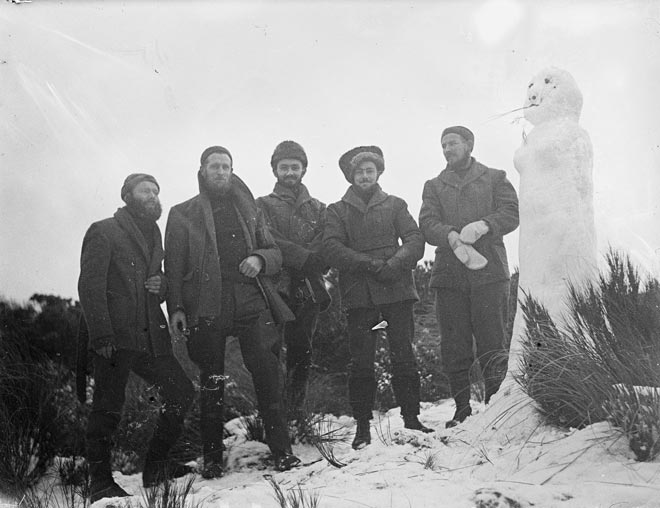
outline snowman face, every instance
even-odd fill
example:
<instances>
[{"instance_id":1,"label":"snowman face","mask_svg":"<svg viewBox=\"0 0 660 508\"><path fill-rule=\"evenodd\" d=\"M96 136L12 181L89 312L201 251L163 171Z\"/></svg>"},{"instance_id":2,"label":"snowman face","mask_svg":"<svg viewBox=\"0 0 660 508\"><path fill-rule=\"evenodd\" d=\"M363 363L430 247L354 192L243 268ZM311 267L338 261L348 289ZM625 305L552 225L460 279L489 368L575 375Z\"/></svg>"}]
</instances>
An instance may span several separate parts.
<instances>
[{"instance_id":1,"label":"snowman face","mask_svg":"<svg viewBox=\"0 0 660 508\"><path fill-rule=\"evenodd\" d=\"M549 68L542 71L534 77L528 85L524 116L529 121L535 125L543 122L567 117L578 121L582 106L582 95L573 77L566 71L555 68Z\"/></svg>"}]
</instances>

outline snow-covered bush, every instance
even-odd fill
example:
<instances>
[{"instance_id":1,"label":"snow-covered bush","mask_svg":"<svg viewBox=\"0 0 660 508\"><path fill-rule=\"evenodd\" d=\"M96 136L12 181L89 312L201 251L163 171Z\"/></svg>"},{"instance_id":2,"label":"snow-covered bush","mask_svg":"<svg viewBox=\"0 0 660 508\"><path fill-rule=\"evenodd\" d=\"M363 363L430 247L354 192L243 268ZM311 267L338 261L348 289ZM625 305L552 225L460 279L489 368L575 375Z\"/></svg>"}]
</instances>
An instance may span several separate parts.
<instances>
[{"instance_id":1,"label":"snow-covered bush","mask_svg":"<svg viewBox=\"0 0 660 508\"><path fill-rule=\"evenodd\" d=\"M609 420L626 434L639 460L651 458L660 451L658 443L660 426L658 400L641 402L636 386L660 387L660 286L657 280L650 278L645 282L626 256L611 250L606 257L608 268L596 281L583 288L570 287L569 295L567 324L561 329L553 321L545 308L528 294L522 303L526 326L521 374L517 380L535 402L549 423L567 427L581 427L598 421Z\"/></svg>"}]
</instances>

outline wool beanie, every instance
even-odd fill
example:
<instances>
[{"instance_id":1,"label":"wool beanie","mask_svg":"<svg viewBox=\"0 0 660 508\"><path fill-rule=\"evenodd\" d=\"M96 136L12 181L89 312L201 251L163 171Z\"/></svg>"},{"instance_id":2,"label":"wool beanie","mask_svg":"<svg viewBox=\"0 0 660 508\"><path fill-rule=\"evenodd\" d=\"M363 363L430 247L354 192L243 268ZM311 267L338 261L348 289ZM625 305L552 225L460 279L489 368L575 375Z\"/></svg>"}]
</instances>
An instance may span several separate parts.
<instances>
[{"instance_id":1,"label":"wool beanie","mask_svg":"<svg viewBox=\"0 0 660 508\"><path fill-rule=\"evenodd\" d=\"M131 193L136 186L143 181L147 181L152 183L156 185L160 191L159 185L155 178L151 175L142 173L134 173L127 176L125 180L121 189L121 199L126 202L125 196Z\"/></svg>"},{"instance_id":2,"label":"wool beanie","mask_svg":"<svg viewBox=\"0 0 660 508\"><path fill-rule=\"evenodd\" d=\"M472 150L474 146L474 134L468 128L461 126L452 126L443 130L441 135L441 139L447 134L453 133L461 136L469 145Z\"/></svg>"},{"instance_id":3,"label":"wool beanie","mask_svg":"<svg viewBox=\"0 0 660 508\"><path fill-rule=\"evenodd\" d=\"M233 158L229 150L221 146L212 146L205 149L202 153L200 159L200 164L203 165L205 164L206 160L210 155L214 153L225 154L229 157L233 166Z\"/></svg>"},{"instance_id":4,"label":"wool beanie","mask_svg":"<svg viewBox=\"0 0 660 508\"><path fill-rule=\"evenodd\" d=\"M348 182L352 184L353 182L353 171L360 163L366 160L372 160L376 165L379 175L384 172L384 160L382 150L377 146L360 146L352 149L342 155L339 160L339 166Z\"/></svg>"},{"instance_id":5,"label":"wool beanie","mask_svg":"<svg viewBox=\"0 0 660 508\"><path fill-rule=\"evenodd\" d=\"M305 151L301 145L294 141L286 140L277 145L271 157L271 162L270 162L273 172L276 170L278 162L284 159L294 159L300 161L305 171L308 164L308 160Z\"/></svg>"}]
</instances>

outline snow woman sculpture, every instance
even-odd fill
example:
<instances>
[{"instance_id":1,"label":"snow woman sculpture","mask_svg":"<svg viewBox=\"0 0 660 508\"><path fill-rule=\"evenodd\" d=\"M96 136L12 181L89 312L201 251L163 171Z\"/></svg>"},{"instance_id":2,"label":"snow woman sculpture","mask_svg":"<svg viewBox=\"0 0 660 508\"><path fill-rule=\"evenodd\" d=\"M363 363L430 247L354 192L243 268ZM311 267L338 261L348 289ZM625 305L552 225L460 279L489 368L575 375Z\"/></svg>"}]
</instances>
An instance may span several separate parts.
<instances>
[{"instance_id":1,"label":"snow woman sculpture","mask_svg":"<svg viewBox=\"0 0 660 508\"><path fill-rule=\"evenodd\" d=\"M542 303L556 322L561 322L560 316L564 312L569 283L580 285L596 274L596 239L594 222L592 172L593 155L589 135L578 124L583 102L581 93L573 77L566 71L549 67L536 75L527 86L527 96L524 106L524 117L534 126L514 155L514 166L520 174L519 205L520 221L519 246L520 288Z\"/></svg>"}]
</instances>

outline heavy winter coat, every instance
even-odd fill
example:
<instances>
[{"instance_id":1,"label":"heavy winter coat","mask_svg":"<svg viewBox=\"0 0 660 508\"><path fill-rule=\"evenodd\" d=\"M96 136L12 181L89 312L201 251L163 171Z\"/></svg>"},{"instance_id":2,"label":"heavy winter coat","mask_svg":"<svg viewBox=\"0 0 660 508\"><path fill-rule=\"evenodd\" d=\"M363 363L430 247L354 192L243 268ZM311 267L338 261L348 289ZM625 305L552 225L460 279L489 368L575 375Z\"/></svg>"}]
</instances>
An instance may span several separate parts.
<instances>
[{"instance_id":1,"label":"heavy winter coat","mask_svg":"<svg viewBox=\"0 0 660 508\"><path fill-rule=\"evenodd\" d=\"M196 326L200 317L213 318L220 316L222 281L215 228L210 200L200 183L200 194L173 207L169 213L165 238L165 271L170 285L167 300L167 307L170 315L177 310L183 310L187 317L188 326ZM239 177L232 175L231 195L243 232L249 255L259 255L265 263L257 280L276 322L293 320L294 316L279 296L270 277L280 271L282 262L281 253L266 225L263 214L258 208L251 192Z\"/></svg>"},{"instance_id":2,"label":"heavy winter coat","mask_svg":"<svg viewBox=\"0 0 660 508\"><path fill-rule=\"evenodd\" d=\"M349 309L418 299L412 275L417 262L423 256L424 246L423 237L415 221L408 211L406 203L400 198L384 193L379 186L367 205L350 186L340 201L328 206L324 242L326 259L340 270L340 287L343 305ZM378 280L376 275L366 271L363 267L374 259L387 261L401 273L395 281L385 282Z\"/></svg>"},{"instance_id":3,"label":"heavy winter coat","mask_svg":"<svg viewBox=\"0 0 660 508\"><path fill-rule=\"evenodd\" d=\"M508 180L504 171L487 167L472 159L472 163L463 179L452 170L445 169L436 177L426 182L423 191L423 200L419 219L420 227L427 242L437 247L430 284L431 287L456 287L467 284L480 285L509 279L508 261L502 237L516 229L519 223L517 194ZM465 225L478 220L486 221L490 231L474 243L473 247L488 260L488 264L481 270L468 270L455 256L448 242L447 235L453 230L460 232Z\"/></svg>"},{"instance_id":4,"label":"heavy winter coat","mask_svg":"<svg viewBox=\"0 0 660 508\"><path fill-rule=\"evenodd\" d=\"M313 299L321 305L321 310L325 310L329 304L330 300L320 271L316 273L304 273L303 268L311 253L322 256L322 240L325 223L326 206L318 200L311 197L305 185L301 184L297 195L290 189L276 182L273 192L269 195L257 198L256 202L263 212L272 234L282 253L283 261L282 285L293 286L307 279L311 288ZM282 289L285 294L292 294L291 287L287 287Z\"/></svg>"},{"instance_id":5,"label":"heavy winter coat","mask_svg":"<svg viewBox=\"0 0 660 508\"><path fill-rule=\"evenodd\" d=\"M157 356L171 354L171 343L166 320L160 307L164 297L167 285L161 269L163 254L161 234L158 226L154 223L153 252L148 252L147 242L126 207L117 210L113 217L92 224L84 237L81 258L81 271L78 284L80 300L89 333L89 347L94 350L112 344L115 348L147 352ZM146 279L154 275L160 275L162 279L160 296L150 293L144 286Z\"/></svg>"}]
</instances>

